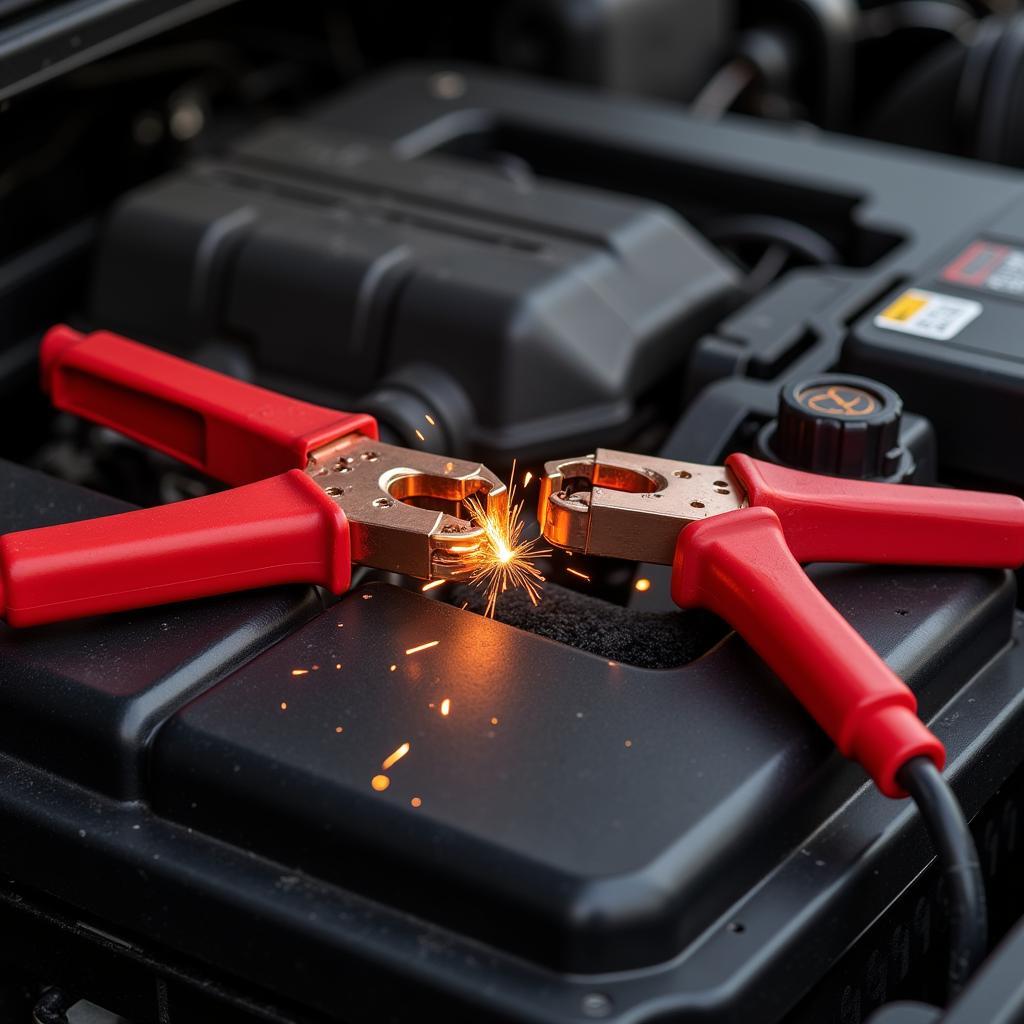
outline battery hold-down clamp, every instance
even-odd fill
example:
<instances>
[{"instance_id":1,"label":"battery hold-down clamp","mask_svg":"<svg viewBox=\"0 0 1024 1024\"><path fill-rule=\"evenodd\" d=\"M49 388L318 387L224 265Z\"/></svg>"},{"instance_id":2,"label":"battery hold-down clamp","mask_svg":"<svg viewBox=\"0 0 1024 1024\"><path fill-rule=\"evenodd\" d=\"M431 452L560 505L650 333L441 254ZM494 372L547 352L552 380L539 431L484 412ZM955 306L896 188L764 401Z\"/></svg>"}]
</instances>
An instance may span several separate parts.
<instances>
[{"instance_id":1,"label":"battery hold-down clamp","mask_svg":"<svg viewBox=\"0 0 1024 1024\"><path fill-rule=\"evenodd\" d=\"M353 563L425 578L463 579L472 574L487 533L474 522L458 514L470 497L489 513L508 504L504 483L482 465L380 443L374 418L312 405L242 382L108 332L82 334L62 325L48 331L40 350L42 382L55 407L116 430L232 486L227 490L173 504L95 519L7 534L0 538L0 612L11 626L26 626L286 583L310 583L339 594L349 588Z\"/></svg>"}]
</instances>

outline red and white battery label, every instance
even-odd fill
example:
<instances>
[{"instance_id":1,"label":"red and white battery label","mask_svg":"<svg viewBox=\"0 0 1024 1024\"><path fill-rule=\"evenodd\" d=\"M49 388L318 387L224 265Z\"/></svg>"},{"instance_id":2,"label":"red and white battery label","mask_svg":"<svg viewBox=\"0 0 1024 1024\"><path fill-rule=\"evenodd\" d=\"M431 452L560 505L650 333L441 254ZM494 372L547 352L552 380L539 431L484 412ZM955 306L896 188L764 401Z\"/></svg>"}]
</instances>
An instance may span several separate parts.
<instances>
[{"instance_id":1,"label":"red and white battery label","mask_svg":"<svg viewBox=\"0 0 1024 1024\"><path fill-rule=\"evenodd\" d=\"M1024 249L982 240L970 244L948 265L943 269L941 276L943 280L965 287L1024 299Z\"/></svg>"}]
</instances>

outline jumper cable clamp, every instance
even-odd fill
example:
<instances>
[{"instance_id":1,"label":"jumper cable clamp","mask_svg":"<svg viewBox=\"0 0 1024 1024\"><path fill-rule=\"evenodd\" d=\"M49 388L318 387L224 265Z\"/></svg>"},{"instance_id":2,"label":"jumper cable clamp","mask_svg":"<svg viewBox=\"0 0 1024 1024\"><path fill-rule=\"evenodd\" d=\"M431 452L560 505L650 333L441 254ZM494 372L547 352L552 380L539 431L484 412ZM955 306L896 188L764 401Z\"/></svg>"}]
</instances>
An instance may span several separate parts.
<instances>
[{"instance_id":1,"label":"jumper cable clamp","mask_svg":"<svg viewBox=\"0 0 1024 1024\"><path fill-rule=\"evenodd\" d=\"M46 335L40 353L43 385L56 407L108 427L179 460L228 485L230 489L179 503L0 536L0 612L12 626L25 626L285 583L315 583L339 594L349 588L353 563L428 579L467 579L488 562L489 535L470 509L500 520L508 508L505 485L483 465L381 443L374 418L312 405L242 382L105 331L86 335L57 326Z\"/></svg>"},{"instance_id":2,"label":"jumper cable clamp","mask_svg":"<svg viewBox=\"0 0 1024 1024\"><path fill-rule=\"evenodd\" d=\"M792 470L736 453L722 466L706 466L600 449L594 455L547 463L537 510L545 539L552 545L575 552L673 565L672 597L680 607L707 607L731 624L761 656L847 756L860 762L887 796L906 795L897 775L910 758L925 756L941 771L946 756L942 745L917 716L914 694L814 586L800 565L817 561L1013 568L1024 564L1024 502L1013 496L835 478Z\"/></svg>"}]
</instances>

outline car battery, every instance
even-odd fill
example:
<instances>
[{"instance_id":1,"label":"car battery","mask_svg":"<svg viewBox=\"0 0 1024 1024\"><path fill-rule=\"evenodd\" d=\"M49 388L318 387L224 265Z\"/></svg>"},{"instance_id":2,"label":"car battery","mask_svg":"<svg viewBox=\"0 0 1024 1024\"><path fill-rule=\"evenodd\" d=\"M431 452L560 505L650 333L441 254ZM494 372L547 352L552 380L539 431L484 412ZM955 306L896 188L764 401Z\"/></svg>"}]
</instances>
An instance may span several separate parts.
<instances>
[{"instance_id":1,"label":"car battery","mask_svg":"<svg viewBox=\"0 0 1024 1024\"><path fill-rule=\"evenodd\" d=\"M970 235L952 239L926 263L919 274L890 291L854 324L842 354L844 368L877 376L899 389L910 407L928 416L939 432L943 462L959 475L1006 480L1024 487L1024 452L1018 440L1024 417L1024 204L1017 202L989 223L979 225Z\"/></svg>"}]
</instances>

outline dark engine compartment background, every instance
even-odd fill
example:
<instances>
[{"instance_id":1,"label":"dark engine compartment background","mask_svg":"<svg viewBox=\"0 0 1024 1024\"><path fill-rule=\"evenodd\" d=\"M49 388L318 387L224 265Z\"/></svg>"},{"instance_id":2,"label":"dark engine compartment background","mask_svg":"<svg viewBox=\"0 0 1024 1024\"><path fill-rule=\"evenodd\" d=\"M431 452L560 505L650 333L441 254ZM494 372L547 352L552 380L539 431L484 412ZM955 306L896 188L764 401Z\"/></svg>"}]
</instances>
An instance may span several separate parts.
<instances>
[{"instance_id":1,"label":"dark engine compartment background","mask_svg":"<svg viewBox=\"0 0 1024 1024\"><path fill-rule=\"evenodd\" d=\"M1024 274L1024 151L1020 146L1024 19L1016 3L668 0L266 4L246 3L0 4L0 393L0 530L5 532L190 497L219 486L110 432L51 412L36 384L38 337L53 322L113 330L291 395L377 415L386 440L479 459L521 482L545 461L605 445L713 464L735 449L769 457L781 388L831 371L868 375L903 396L898 479L1024 493ZM553 555L539 608L511 594L488 621L475 594L363 570L342 600L298 586L0 635L0 1020L128 1022L403 1020L426 1013L454 1020L863 1021L892 1000L941 1001L945 904L914 809L871 792L743 643L713 616L673 609L666 568ZM829 567L811 570L826 595L909 683L950 754L950 776L984 853L995 939L1011 933L970 996L967 1021L1009 1004L1020 960L1024 681L1017 582L1010 573ZM936 292L984 310L946 339L886 330L883 313L908 287ZM416 747L385 794L370 789L375 763L405 739ZM976 252L999 261L1000 275L963 274ZM441 644L419 660L400 653L426 638ZM905 1021L941 1019L920 1006Z\"/></svg>"}]
</instances>

